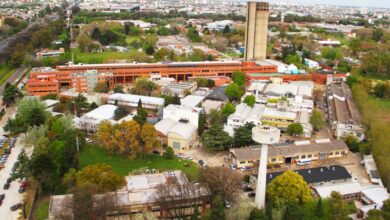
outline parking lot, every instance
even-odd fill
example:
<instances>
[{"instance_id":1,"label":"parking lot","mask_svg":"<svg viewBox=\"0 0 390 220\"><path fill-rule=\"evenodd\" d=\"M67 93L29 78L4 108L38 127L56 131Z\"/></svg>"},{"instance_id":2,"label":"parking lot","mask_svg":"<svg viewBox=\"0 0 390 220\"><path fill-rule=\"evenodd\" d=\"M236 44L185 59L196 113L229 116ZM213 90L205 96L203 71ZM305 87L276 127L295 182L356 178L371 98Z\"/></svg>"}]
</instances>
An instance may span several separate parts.
<instances>
[{"instance_id":1,"label":"parking lot","mask_svg":"<svg viewBox=\"0 0 390 220\"><path fill-rule=\"evenodd\" d=\"M23 194L18 192L20 187L20 183L15 180L10 182L8 190L3 188L6 183L12 172L12 169L18 157L22 150L22 147L20 143L20 139L17 139L14 147L12 148L7 160L4 164L4 168L0 170L0 194L4 194L5 196L0 207L0 215L2 220L13 220L17 219L20 214L22 210L20 209L13 211L10 210L10 207L23 201Z\"/></svg>"}]
</instances>

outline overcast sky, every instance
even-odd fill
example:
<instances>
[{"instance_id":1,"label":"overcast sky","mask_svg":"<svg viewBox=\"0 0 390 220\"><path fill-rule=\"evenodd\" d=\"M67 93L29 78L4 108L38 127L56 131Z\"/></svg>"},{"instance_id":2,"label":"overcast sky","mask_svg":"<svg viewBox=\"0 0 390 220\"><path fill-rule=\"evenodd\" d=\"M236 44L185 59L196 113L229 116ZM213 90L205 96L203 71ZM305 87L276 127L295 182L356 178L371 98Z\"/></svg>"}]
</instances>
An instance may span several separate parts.
<instances>
[{"instance_id":1,"label":"overcast sky","mask_svg":"<svg viewBox=\"0 0 390 220\"><path fill-rule=\"evenodd\" d=\"M374 7L389 8L390 6L390 1L388 0L290 0L291 3L303 3L326 4L330 4L335 5L333 4L341 5L356 6L363 7L361 6L368 7ZM269 0L269 2L280 3L280 2L284 3L288 0Z\"/></svg>"}]
</instances>

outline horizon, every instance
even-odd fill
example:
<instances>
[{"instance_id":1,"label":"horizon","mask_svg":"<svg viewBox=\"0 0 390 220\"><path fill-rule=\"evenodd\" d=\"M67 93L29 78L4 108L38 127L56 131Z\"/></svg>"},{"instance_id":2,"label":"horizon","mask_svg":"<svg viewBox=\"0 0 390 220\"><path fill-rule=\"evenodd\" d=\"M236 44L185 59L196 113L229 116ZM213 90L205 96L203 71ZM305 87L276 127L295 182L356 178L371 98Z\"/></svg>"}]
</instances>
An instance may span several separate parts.
<instances>
[{"instance_id":1,"label":"horizon","mask_svg":"<svg viewBox=\"0 0 390 220\"><path fill-rule=\"evenodd\" d=\"M312 4L328 5L356 7L377 8L384 8L389 9L390 7L388 4L387 0L378 0L374 1L370 0L362 0L344 1L336 2L335 4L334 0L268 0L268 2L273 3L284 3L288 2L292 4L306 4L314 5Z\"/></svg>"}]
</instances>

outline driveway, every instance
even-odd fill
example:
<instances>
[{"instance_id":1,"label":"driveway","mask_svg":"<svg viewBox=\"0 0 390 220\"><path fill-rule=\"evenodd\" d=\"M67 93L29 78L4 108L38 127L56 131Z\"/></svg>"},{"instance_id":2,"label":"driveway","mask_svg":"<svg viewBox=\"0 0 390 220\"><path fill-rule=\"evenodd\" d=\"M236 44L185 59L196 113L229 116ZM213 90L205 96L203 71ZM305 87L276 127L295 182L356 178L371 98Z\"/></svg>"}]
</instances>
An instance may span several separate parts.
<instances>
[{"instance_id":1,"label":"driveway","mask_svg":"<svg viewBox=\"0 0 390 220\"><path fill-rule=\"evenodd\" d=\"M189 156L191 156L196 163L198 163L199 160L201 160L205 161L208 166L220 166L224 165L224 158L228 156L228 151L216 152L209 151L205 149L202 147L201 147L198 149L192 148L192 149L184 153L184 155Z\"/></svg>"},{"instance_id":2,"label":"driveway","mask_svg":"<svg viewBox=\"0 0 390 220\"><path fill-rule=\"evenodd\" d=\"M4 168L0 171L0 194L5 194L5 197L1 206L0 207L0 215L2 220L16 220L21 213L21 209L13 212L10 209L11 206L15 204L23 201L23 195L18 192L19 188L19 184L17 180L12 181L8 190L4 190L3 187L7 179L10 175L12 171L12 168L18 157L22 149L22 146L20 142L20 138L18 138L14 148L12 148L11 153L6 163Z\"/></svg>"}]
</instances>

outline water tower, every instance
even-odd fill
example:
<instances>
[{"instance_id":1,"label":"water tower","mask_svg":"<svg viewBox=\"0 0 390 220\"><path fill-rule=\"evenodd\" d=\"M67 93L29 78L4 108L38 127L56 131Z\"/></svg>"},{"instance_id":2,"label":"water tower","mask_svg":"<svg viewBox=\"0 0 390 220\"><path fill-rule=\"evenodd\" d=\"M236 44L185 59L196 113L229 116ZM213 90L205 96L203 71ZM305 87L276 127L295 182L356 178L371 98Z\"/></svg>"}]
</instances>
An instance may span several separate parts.
<instances>
[{"instance_id":1,"label":"water tower","mask_svg":"<svg viewBox=\"0 0 390 220\"><path fill-rule=\"evenodd\" d=\"M265 208L266 184L267 163L268 159L268 145L278 143L280 138L280 131L278 128L272 127L265 125L256 125L252 130L252 139L257 143L261 144L261 152L259 162L258 175L256 188L256 192L255 203L259 209Z\"/></svg>"}]
</instances>

